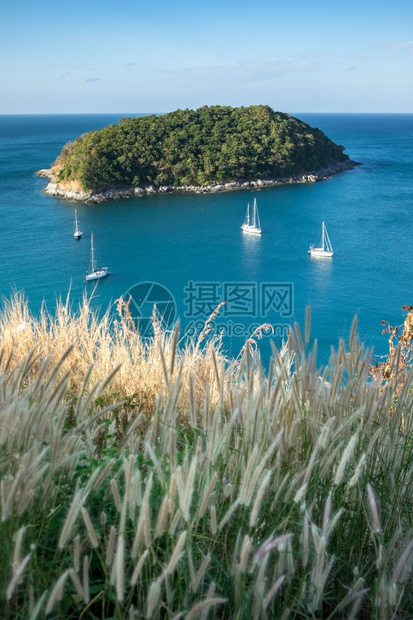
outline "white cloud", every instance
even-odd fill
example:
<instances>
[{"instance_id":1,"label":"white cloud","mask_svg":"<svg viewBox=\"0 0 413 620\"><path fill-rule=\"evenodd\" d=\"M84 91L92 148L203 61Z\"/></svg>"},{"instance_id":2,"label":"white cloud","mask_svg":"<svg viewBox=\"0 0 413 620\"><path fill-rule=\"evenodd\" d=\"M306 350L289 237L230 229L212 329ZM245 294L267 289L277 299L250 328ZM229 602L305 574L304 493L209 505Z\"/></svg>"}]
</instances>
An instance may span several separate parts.
<instances>
[{"instance_id":1,"label":"white cloud","mask_svg":"<svg viewBox=\"0 0 413 620\"><path fill-rule=\"evenodd\" d=\"M397 42L388 44L385 46L387 49L391 49L409 53L409 54L413 54L413 41L407 41L403 42Z\"/></svg>"},{"instance_id":2,"label":"white cloud","mask_svg":"<svg viewBox=\"0 0 413 620\"><path fill-rule=\"evenodd\" d=\"M253 61L243 61L232 64L209 66L192 67L175 70L169 70L167 73L191 80L196 78L206 80L213 80L216 82L231 82L240 83L261 82L269 80L282 74L307 71L315 68L309 61L290 58L285 59L275 58L265 58Z\"/></svg>"}]
</instances>

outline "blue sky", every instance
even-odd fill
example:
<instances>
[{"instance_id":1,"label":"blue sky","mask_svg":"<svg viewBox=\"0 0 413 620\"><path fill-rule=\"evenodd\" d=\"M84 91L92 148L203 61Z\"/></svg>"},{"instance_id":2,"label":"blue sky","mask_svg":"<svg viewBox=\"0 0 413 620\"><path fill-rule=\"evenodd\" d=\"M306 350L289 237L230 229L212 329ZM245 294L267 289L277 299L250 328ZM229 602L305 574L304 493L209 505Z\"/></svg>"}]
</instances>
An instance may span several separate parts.
<instances>
[{"instance_id":1,"label":"blue sky","mask_svg":"<svg viewBox=\"0 0 413 620\"><path fill-rule=\"evenodd\" d=\"M0 113L118 113L165 112L180 108L196 108L206 104L240 105L267 104L275 109L287 112L413 112L413 0L349 0L337 3L331 0L253 0L163 1L144 3L139 0L73 0L69 2L36 0L0 0Z\"/></svg>"}]
</instances>

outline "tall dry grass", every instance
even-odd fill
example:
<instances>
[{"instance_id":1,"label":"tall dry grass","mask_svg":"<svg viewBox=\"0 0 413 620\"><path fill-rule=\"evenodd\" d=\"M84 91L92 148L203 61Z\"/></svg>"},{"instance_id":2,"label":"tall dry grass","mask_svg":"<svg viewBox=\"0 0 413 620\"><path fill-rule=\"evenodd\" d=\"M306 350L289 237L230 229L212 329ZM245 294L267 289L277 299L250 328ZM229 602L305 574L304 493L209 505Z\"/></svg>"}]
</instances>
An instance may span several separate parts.
<instances>
[{"instance_id":1,"label":"tall dry grass","mask_svg":"<svg viewBox=\"0 0 413 620\"><path fill-rule=\"evenodd\" d=\"M60 364L62 374L70 371L69 388L75 397L89 390L89 386L98 382L110 382L110 392L104 392L107 402L127 398L130 409L137 408L150 415L159 400L163 401L170 389L170 385L179 375L181 388L177 403L183 414L188 415L188 404L199 406L207 395L214 404L222 397L224 386L219 383L222 369L229 364L221 352L218 339L203 340L203 333L198 341L184 345L183 354L178 353L179 325L169 332L162 331L154 318L155 337L151 340L142 339L134 327L127 304L121 299L116 302L117 318L113 318L109 308L103 315L91 308L91 300L85 296L78 308L74 309L68 298L57 303L52 315L44 305L38 317L30 312L27 302L22 294L16 294L10 301L4 300L4 308L0 316L0 349L5 357L10 357L13 367L23 363L29 351L35 355L34 369L36 373L42 361L47 358L51 364ZM70 347L70 355L65 355Z\"/></svg>"},{"instance_id":2,"label":"tall dry grass","mask_svg":"<svg viewBox=\"0 0 413 620\"><path fill-rule=\"evenodd\" d=\"M2 356L0 362L0 500L1 516L0 605L3 618L229 618L241 620L255 618L408 618L413 616L412 574L413 558L412 521L413 430L412 371L390 375L384 386L382 377L371 378L370 355L360 343L354 328L348 343L341 342L324 369L317 366L315 346L309 347L309 317L304 339L297 326L282 352L275 350L267 373L250 345L236 363L225 359L216 343L179 346L179 331L157 332L150 344L143 343L128 322L127 308L121 307L118 322L112 325L108 314L99 320L86 301L75 314L65 302L52 318L45 310L39 319L32 317L22 297L10 301L0 318Z\"/></svg>"}]
</instances>

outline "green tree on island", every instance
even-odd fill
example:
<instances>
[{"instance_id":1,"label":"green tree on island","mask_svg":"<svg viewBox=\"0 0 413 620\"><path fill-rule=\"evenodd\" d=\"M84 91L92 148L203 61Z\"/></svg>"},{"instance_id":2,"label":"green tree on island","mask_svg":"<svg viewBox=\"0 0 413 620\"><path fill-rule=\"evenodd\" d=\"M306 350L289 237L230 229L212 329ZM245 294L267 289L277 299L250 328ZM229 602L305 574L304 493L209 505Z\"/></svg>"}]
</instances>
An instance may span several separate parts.
<instances>
[{"instance_id":1,"label":"green tree on island","mask_svg":"<svg viewBox=\"0 0 413 620\"><path fill-rule=\"evenodd\" d=\"M260 105L251 107L204 106L196 110L179 110L159 116L153 115L122 119L118 124L85 134L65 146L53 166L58 181L78 181L84 190L94 192L115 188L144 186L150 184L156 186L210 185L216 183L262 179L281 179L320 170L338 162L350 161L348 156L343 153L344 147L334 143L321 131L288 114L274 111L268 106Z\"/></svg>"}]
</instances>

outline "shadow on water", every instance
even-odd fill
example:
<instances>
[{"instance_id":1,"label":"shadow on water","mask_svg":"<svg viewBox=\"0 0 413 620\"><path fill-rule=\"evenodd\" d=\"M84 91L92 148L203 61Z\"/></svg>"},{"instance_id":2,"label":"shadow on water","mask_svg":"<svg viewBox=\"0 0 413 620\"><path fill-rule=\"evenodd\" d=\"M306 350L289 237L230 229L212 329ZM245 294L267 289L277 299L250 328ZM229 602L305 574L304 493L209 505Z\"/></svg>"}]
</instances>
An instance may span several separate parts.
<instances>
[{"instance_id":1,"label":"shadow on water","mask_svg":"<svg viewBox=\"0 0 413 620\"><path fill-rule=\"evenodd\" d=\"M308 259L310 263L310 269L311 283L317 291L323 292L327 291L330 287L332 280L333 271L334 267L333 262L334 261L333 257L326 258L318 257L314 257L309 255Z\"/></svg>"}]
</instances>

